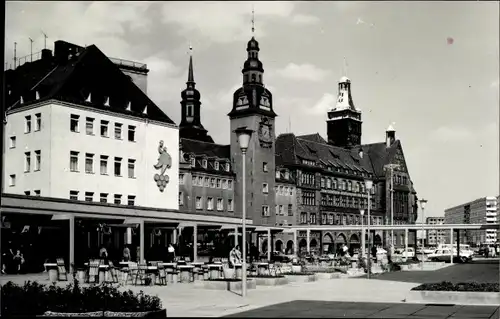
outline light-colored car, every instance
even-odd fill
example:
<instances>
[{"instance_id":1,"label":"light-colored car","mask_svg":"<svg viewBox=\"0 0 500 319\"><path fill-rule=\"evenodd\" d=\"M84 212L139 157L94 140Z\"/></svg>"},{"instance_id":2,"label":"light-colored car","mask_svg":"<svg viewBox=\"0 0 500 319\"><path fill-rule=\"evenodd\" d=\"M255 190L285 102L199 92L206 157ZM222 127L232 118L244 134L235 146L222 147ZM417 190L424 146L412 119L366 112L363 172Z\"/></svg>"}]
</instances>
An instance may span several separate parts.
<instances>
[{"instance_id":1,"label":"light-colored car","mask_svg":"<svg viewBox=\"0 0 500 319\"><path fill-rule=\"evenodd\" d=\"M400 250L399 255L404 258L411 258L415 257L415 253L414 248L408 247L408 249L406 250L404 249Z\"/></svg>"},{"instance_id":2,"label":"light-colored car","mask_svg":"<svg viewBox=\"0 0 500 319\"><path fill-rule=\"evenodd\" d=\"M438 249L433 253L428 255L428 259L432 261L440 261L449 262L450 260L451 250L448 248L444 248L442 249ZM465 262L471 261L473 257L473 252L468 250L460 250L460 261ZM453 260L456 260L457 256L457 250L453 248Z\"/></svg>"}]
</instances>

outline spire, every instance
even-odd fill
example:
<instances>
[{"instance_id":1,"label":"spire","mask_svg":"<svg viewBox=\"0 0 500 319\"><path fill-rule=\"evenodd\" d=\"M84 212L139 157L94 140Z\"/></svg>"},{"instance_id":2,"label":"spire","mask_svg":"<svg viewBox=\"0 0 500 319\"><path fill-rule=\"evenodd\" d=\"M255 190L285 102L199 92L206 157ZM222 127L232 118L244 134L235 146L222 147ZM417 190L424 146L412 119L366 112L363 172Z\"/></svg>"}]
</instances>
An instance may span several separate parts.
<instances>
[{"instance_id":1,"label":"spire","mask_svg":"<svg viewBox=\"0 0 500 319\"><path fill-rule=\"evenodd\" d=\"M347 63L345 55L343 58L342 76L347 78L347 65L348 67Z\"/></svg>"},{"instance_id":2,"label":"spire","mask_svg":"<svg viewBox=\"0 0 500 319\"><path fill-rule=\"evenodd\" d=\"M252 21L251 19L252 25L252 36L254 36L255 30L255 16L254 5L252 5Z\"/></svg>"},{"instance_id":3,"label":"spire","mask_svg":"<svg viewBox=\"0 0 500 319\"><path fill-rule=\"evenodd\" d=\"M193 49L190 43L189 49L189 53L190 57L189 64L188 79L188 83L193 83L194 85L194 74L193 69L192 52Z\"/></svg>"}]
</instances>

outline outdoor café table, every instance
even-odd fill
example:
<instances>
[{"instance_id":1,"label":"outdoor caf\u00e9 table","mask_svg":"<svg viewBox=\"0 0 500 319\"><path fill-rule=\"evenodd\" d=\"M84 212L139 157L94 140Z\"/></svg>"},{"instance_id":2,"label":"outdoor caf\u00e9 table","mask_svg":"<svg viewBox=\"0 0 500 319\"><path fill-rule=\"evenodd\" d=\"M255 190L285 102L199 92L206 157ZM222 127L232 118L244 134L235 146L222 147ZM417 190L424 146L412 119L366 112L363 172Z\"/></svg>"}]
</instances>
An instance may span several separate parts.
<instances>
[{"instance_id":1,"label":"outdoor caf\u00e9 table","mask_svg":"<svg viewBox=\"0 0 500 319\"><path fill-rule=\"evenodd\" d=\"M47 270L48 268L48 278L50 282L56 282L58 279L58 268L57 263L44 263L44 266Z\"/></svg>"},{"instance_id":2,"label":"outdoor caf\u00e9 table","mask_svg":"<svg viewBox=\"0 0 500 319\"><path fill-rule=\"evenodd\" d=\"M239 264L234 264L235 270L235 275L237 279L241 279L242 277L242 264L238 263Z\"/></svg>"},{"instance_id":3,"label":"outdoor caf\u00e9 table","mask_svg":"<svg viewBox=\"0 0 500 319\"><path fill-rule=\"evenodd\" d=\"M208 267L210 274L210 279L217 279L220 277L220 273L223 267L223 265L221 264L210 264L206 266Z\"/></svg>"},{"instance_id":4,"label":"outdoor caf\u00e9 table","mask_svg":"<svg viewBox=\"0 0 500 319\"><path fill-rule=\"evenodd\" d=\"M178 265L177 267L180 271L180 281L183 282L188 282L190 281L190 277L194 267L193 265Z\"/></svg>"},{"instance_id":5,"label":"outdoor caf\u00e9 table","mask_svg":"<svg viewBox=\"0 0 500 319\"><path fill-rule=\"evenodd\" d=\"M193 273L199 273L197 274L201 273L202 267L205 263L203 262L193 262L190 264L194 266ZM194 278L197 279L199 278Z\"/></svg>"},{"instance_id":6,"label":"outdoor caf\u00e9 table","mask_svg":"<svg viewBox=\"0 0 500 319\"><path fill-rule=\"evenodd\" d=\"M266 275L268 273L269 269L269 263L265 262L258 262L260 263L256 263L256 265L258 268L258 274L261 275Z\"/></svg>"},{"instance_id":7,"label":"outdoor caf\u00e9 table","mask_svg":"<svg viewBox=\"0 0 500 319\"><path fill-rule=\"evenodd\" d=\"M105 277L106 273L109 268L109 265L100 264L99 267L99 283L101 283L105 281ZM89 265L89 263L84 263L84 265L88 267Z\"/></svg>"},{"instance_id":8,"label":"outdoor caf\u00e9 table","mask_svg":"<svg viewBox=\"0 0 500 319\"><path fill-rule=\"evenodd\" d=\"M148 266L146 272L147 270L147 273L151 274L151 281L150 285L154 285L156 282L156 274L158 270L158 267L156 266Z\"/></svg>"}]
</instances>

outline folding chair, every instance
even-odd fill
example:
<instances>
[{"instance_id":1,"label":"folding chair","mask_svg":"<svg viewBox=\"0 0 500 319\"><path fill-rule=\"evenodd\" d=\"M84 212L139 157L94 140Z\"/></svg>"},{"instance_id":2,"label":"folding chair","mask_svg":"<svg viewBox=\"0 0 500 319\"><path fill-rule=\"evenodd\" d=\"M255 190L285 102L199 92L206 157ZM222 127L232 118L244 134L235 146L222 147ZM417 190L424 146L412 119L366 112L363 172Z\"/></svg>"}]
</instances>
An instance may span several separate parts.
<instances>
[{"instance_id":1,"label":"folding chair","mask_svg":"<svg viewBox=\"0 0 500 319\"><path fill-rule=\"evenodd\" d=\"M129 268L124 271L125 273L125 278L124 283L127 284L130 278L131 283L135 284L137 275L138 275L138 264L136 263L129 263Z\"/></svg>"},{"instance_id":2,"label":"folding chair","mask_svg":"<svg viewBox=\"0 0 500 319\"><path fill-rule=\"evenodd\" d=\"M87 282L90 283L96 283L98 282L99 274L99 260L90 260L89 263L89 269L87 278Z\"/></svg>"},{"instance_id":3,"label":"folding chair","mask_svg":"<svg viewBox=\"0 0 500 319\"><path fill-rule=\"evenodd\" d=\"M151 278L147 272L147 264L143 263L140 263L139 265L138 263L137 274L135 278L135 285L137 285L137 282L138 278L141 282L141 285L143 285L146 283L146 279L148 278L151 279Z\"/></svg>"},{"instance_id":4,"label":"folding chair","mask_svg":"<svg viewBox=\"0 0 500 319\"><path fill-rule=\"evenodd\" d=\"M116 283L120 282L119 281L118 276L118 272L116 267L114 266L112 261L109 261L108 263L109 267L107 271L111 277L111 282Z\"/></svg>"},{"instance_id":5,"label":"folding chair","mask_svg":"<svg viewBox=\"0 0 500 319\"><path fill-rule=\"evenodd\" d=\"M61 281L67 281L68 279L64 261L63 258L58 258L56 259L58 270L58 280ZM62 276L65 279L61 279Z\"/></svg>"}]
</instances>

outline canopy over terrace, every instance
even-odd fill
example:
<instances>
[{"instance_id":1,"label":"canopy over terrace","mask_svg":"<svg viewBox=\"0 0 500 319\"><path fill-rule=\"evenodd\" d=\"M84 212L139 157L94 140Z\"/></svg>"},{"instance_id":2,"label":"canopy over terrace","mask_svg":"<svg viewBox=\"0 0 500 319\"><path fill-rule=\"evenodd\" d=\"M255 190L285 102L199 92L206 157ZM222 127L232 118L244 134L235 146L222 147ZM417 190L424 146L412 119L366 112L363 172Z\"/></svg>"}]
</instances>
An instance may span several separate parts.
<instances>
[{"instance_id":1,"label":"canopy over terrace","mask_svg":"<svg viewBox=\"0 0 500 319\"><path fill-rule=\"evenodd\" d=\"M69 221L69 264L75 263L75 218L88 221L93 220L101 224L126 227L134 227L139 228L140 240L140 259L144 262L144 235L146 225L154 228L173 229L173 230L186 227L192 227L195 235L193 246L195 260L197 256L197 229L219 229L224 226L233 228L242 223L242 219L233 217L211 216L186 213L180 213L175 210L159 209L146 207L128 206L104 203L84 202L77 202L64 199L8 194L3 194L1 202L2 215L44 215L55 221ZM247 219L250 228L254 221Z\"/></svg>"}]
</instances>

